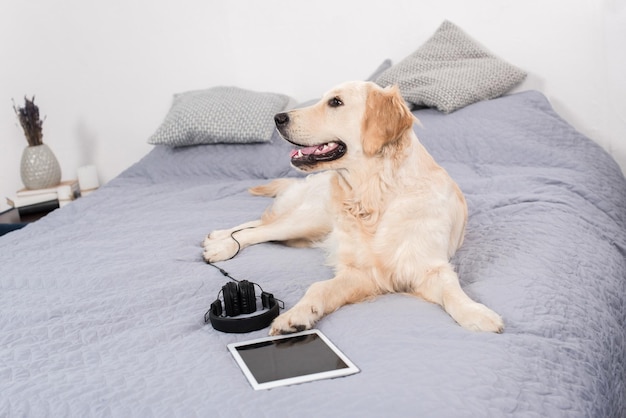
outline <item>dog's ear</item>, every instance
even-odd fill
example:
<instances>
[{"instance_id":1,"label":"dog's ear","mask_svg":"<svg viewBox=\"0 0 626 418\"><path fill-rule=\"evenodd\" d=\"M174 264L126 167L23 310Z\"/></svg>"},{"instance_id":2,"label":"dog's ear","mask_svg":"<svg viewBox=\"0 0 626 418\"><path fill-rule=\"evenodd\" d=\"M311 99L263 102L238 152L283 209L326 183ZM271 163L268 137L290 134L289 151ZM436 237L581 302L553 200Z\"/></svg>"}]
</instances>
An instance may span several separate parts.
<instances>
[{"instance_id":1,"label":"dog's ear","mask_svg":"<svg viewBox=\"0 0 626 418\"><path fill-rule=\"evenodd\" d=\"M363 149L366 155L371 156L377 154L387 145L400 139L407 130L412 128L415 119L405 103L397 87L393 86L385 89L373 88L369 91L366 103L366 108L362 123L362 139Z\"/></svg>"}]
</instances>

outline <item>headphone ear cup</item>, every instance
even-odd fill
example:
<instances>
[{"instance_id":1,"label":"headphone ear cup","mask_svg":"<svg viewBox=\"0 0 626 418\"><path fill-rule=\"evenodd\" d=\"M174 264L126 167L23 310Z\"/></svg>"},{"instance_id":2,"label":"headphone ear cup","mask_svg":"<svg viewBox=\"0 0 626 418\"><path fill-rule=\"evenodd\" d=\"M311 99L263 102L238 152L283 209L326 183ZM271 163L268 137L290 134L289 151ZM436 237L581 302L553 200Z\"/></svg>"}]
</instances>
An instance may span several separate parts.
<instances>
[{"instance_id":1,"label":"headphone ear cup","mask_svg":"<svg viewBox=\"0 0 626 418\"><path fill-rule=\"evenodd\" d=\"M223 294L224 300L224 305L225 315L229 317L234 316L241 314L240 301L239 291L237 284L232 282L228 282L227 284L222 287Z\"/></svg>"},{"instance_id":2,"label":"headphone ear cup","mask_svg":"<svg viewBox=\"0 0 626 418\"><path fill-rule=\"evenodd\" d=\"M272 293L267 292L263 291L261 295L262 304L263 308L268 309L270 309L276 302L274 297Z\"/></svg>"},{"instance_id":3,"label":"headphone ear cup","mask_svg":"<svg viewBox=\"0 0 626 418\"><path fill-rule=\"evenodd\" d=\"M254 284L253 284L246 280L242 280L239 284L240 302L240 309L242 314L247 314L252 313L256 311L256 297L255 293Z\"/></svg>"},{"instance_id":4,"label":"headphone ear cup","mask_svg":"<svg viewBox=\"0 0 626 418\"><path fill-rule=\"evenodd\" d=\"M220 300L218 299L216 299L210 306L210 311L216 316L220 316L222 313L222 304Z\"/></svg>"}]
</instances>

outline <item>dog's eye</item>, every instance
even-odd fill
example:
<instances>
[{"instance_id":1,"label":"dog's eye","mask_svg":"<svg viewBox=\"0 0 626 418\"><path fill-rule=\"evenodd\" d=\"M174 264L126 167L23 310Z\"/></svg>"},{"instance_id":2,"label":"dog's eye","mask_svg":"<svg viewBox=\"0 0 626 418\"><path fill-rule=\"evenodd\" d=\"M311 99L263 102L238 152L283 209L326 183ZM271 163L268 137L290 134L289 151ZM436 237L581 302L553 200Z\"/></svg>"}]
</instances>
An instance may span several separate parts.
<instances>
[{"instance_id":1,"label":"dog's eye","mask_svg":"<svg viewBox=\"0 0 626 418\"><path fill-rule=\"evenodd\" d=\"M343 105L343 103L339 97L334 97L328 101L328 105L331 107L338 107Z\"/></svg>"}]
</instances>

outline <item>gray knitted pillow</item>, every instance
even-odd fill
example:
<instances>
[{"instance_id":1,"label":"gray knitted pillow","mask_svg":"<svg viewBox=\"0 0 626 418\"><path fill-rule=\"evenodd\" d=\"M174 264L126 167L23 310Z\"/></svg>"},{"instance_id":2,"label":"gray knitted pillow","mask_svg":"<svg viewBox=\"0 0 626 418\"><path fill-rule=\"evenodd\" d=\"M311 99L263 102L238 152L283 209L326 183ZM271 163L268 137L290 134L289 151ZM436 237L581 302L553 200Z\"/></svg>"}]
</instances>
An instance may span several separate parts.
<instances>
[{"instance_id":1,"label":"gray knitted pillow","mask_svg":"<svg viewBox=\"0 0 626 418\"><path fill-rule=\"evenodd\" d=\"M235 87L225 87L221 86L203 90L197 90L174 95L173 103L163 122L154 134L149 138L148 143L156 145L183 146L220 143L243 143L270 142L275 126L273 119L275 114L285 109L290 99L288 96L274 93L259 93Z\"/></svg>"},{"instance_id":2,"label":"gray knitted pillow","mask_svg":"<svg viewBox=\"0 0 626 418\"><path fill-rule=\"evenodd\" d=\"M445 20L432 37L421 47L396 65L386 71L377 78L376 83L384 87L395 84L399 86L401 93L406 101L416 106L434 107L443 112L448 113L472 103L501 96L527 77L525 72L491 54L465 34L459 27Z\"/></svg>"}]
</instances>

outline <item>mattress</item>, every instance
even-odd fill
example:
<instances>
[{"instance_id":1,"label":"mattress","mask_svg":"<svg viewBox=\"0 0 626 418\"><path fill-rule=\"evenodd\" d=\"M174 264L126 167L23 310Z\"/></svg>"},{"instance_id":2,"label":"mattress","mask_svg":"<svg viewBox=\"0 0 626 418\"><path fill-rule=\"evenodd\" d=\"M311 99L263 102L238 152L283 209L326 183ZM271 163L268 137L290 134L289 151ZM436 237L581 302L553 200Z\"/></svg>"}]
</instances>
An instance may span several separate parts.
<instances>
[{"instance_id":1,"label":"mattress","mask_svg":"<svg viewBox=\"0 0 626 418\"><path fill-rule=\"evenodd\" d=\"M502 315L506 326L503 334L475 333L459 327L440 307L404 294L388 294L364 303L346 306L321 320L316 326L360 368L360 374L261 391L252 390L225 345L267 335L268 329L242 334L220 333L204 322L204 314L228 279L202 260L202 242L207 233L258 218L271 200L249 195L246 189L278 177L301 176L289 164L289 145L275 134L269 143L221 144L174 147L160 145L105 186L26 227L0 237L0 416L283 416L558 417L626 417L626 181L612 157L557 115L541 92L527 91L469 105L448 115L428 108L414 111L422 124L414 127L420 141L457 182L466 196L470 214L464 243L452 260L466 294ZM256 282L291 308L313 282L333 277L322 250L267 243L245 248L236 258L216 264L238 278Z\"/></svg>"}]
</instances>

